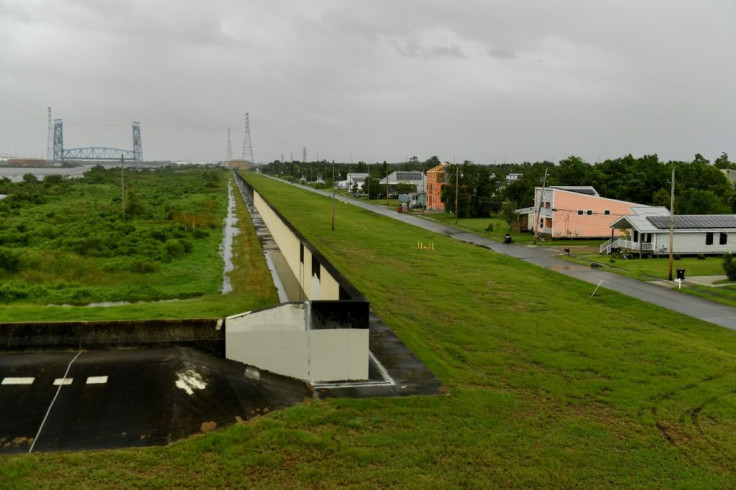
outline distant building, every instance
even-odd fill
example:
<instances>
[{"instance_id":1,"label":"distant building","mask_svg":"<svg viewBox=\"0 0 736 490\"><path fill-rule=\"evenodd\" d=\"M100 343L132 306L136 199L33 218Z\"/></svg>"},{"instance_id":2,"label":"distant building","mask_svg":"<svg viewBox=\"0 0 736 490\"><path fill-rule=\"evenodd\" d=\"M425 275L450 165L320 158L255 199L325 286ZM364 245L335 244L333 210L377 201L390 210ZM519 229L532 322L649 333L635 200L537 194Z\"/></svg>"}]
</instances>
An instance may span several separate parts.
<instances>
[{"instance_id":1,"label":"distant building","mask_svg":"<svg viewBox=\"0 0 736 490\"><path fill-rule=\"evenodd\" d=\"M426 209L433 210L444 211L445 207L441 199L442 193L442 188L446 182L446 169L448 165L447 163L441 163L441 164L427 171L426 178Z\"/></svg>"},{"instance_id":2,"label":"distant building","mask_svg":"<svg viewBox=\"0 0 736 490\"><path fill-rule=\"evenodd\" d=\"M388 186L393 185L401 184L414 185L417 193L424 192L426 185L426 178L423 172L419 171L394 171L386 177L380 180L380 184L386 185L388 181Z\"/></svg>"},{"instance_id":3,"label":"distant building","mask_svg":"<svg viewBox=\"0 0 736 490\"><path fill-rule=\"evenodd\" d=\"M721 169L721 171L726 177L732 187L736 187L736 170L730 169Z\"/></svg>"},{"instance_id":4,"label":"distant building","mask_svg":"<svg viewBox=\"0 0 736 490\"><path fill-rule=\"evenodd\" d=\"M357 189L362 190L366 179L369 177L369 173L348 173L346 179L336 183L337 189L344 189L351 190L355 184L359 188Z\"/></svg>"},{"instance_id":5,"label":"distant building","mask_svg":"<svg viewBox=\"0 0 736 490\"><path fill-rule=\"evenodd\" d=\"M228 167L232 169L235 169L248 170L250 166L250 162L249 162L245 160L232 160L228 162Z\"/></svg>"},{"instance_id":6,"label":"distant building","mask_svg":"<svg viewBox=\"0 0 736 490\"><path fill-rule=\"evenodd\" d=\"M673 221L673 253L688 255L697 255L720 254L736 251L736 215L675 215ZM609 253L616 251L645 254L669 255L669 233L671 217L669 212L665 207L636 208L634 214L622 217L611 225L612 229L624 232L623 236L615 237L601 245L600 253Z\"/></svg>"},{"instance_id":7,"label":"distant building","mask_svg":"<svg viewBox=\"0 0 736 490\"><path fill-rule=\"evenodd\" d=\"M633 214L632 208L648 207L640 204L601 197L592 186L552 186L544 188L544 196L540 187L535 188L535 202L533 207L525 210L528 231L533 231L550 236L554 239L569 238L609 238L621 233L621 230L612 230L611 225L621 217Z\"/></svg>"},{"instance_id":8,"label":"distant building","mask_svg":"<svg viewBox=\"0 0 736 490\"><path fill-rule=\"evenodd\" d=\"M518 180L522 178L524 174L520 173L510 173L506 175L505 180L507 184Z\"/></svg>"}]
</instances>

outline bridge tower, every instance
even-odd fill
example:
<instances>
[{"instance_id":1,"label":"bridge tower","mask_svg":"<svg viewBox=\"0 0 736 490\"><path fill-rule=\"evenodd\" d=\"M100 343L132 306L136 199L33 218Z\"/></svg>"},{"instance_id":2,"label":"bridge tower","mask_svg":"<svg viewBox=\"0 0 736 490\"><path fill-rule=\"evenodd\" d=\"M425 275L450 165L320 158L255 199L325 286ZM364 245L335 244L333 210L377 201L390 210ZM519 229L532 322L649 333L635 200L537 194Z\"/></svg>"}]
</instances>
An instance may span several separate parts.
<instances>
[{"instance_id":1,"label":"bridge tower","mask_svg":"<svg viewBox=\"0 0 736 490\"><path fill-rule=\"evenodd\" d=\"M55 166L61 166L63 162L63 125L61 119L54 119L53 138L53 162Z\"/></svg>"},{"instance_id":2,"label":"bridge tower","mask_svg":"<svg viewBox=\"0 0 736 490\"><path fill-rule=\"evenodd\" d=\"M133 141L133 153L134 161L141 162L143 161L142 154L142 147L140 127L140 123L135 121L132 123Z\"/></svg>"}]
</instances>

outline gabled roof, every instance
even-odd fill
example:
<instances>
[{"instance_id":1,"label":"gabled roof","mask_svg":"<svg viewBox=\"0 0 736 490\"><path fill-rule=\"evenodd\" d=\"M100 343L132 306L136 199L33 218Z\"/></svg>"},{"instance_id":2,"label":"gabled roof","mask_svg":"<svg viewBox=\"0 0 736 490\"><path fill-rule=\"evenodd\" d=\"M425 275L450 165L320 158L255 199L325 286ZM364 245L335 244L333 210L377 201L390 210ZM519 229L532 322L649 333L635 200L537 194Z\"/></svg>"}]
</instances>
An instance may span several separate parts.
<instances>
[{"instance_id":1,"label":"gabled roof","mask_svg":"<svg viewBox=\"0 0 736 490\"><path fill-rule=\"evenodd\" d=\"M434 172L443 172L445 171L445 167L449 165L448 163L440 163L440 164L434 167L427 171L427 173Z\"/></svg>"}]
</instances>

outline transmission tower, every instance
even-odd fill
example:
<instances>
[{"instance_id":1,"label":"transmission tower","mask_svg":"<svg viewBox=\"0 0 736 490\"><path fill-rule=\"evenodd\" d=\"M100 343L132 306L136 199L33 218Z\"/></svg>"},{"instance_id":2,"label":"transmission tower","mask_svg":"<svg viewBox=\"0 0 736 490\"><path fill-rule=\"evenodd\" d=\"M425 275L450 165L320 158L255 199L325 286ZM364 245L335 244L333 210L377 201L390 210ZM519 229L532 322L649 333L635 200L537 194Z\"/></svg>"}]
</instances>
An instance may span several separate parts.
<instances>
[{"instance_id":1,"label":"transmission tower","mask_svg":"<svg viewBox=\"0 0 736 490\"><path fill-rule=\"evenodd\" d=\"M227 130L227 136L226 157L226 162L230 162L232 159L232 153L231 134L231 130L229 127Z\"/></svg>"},{"instance_id":2,"label":"transmission tower","mask_svg":"<svg viewBox=\"0 0 736 490\"><path fill-rule=\"evenodd\" d=\"M51 107L48 107L48 119L47 142L47 153L46 158L47 164L51 163L52 157L53 137L52 120L52 116Z\"/></svg>"},{"instance_id":3,"label":"transmission tower","mask_svg":"<svg viewBox=\"0 0 736 490\"><path fill-rule=\"evenodd\" d=\"M253 151L251 141L250 131L249 126L249 115L247 112L245 115L245 128L243 150L242 159L251 163L254 163L253 158Z\"/></svg>"},{"instance_id":4,"label":"transmission tower","mask_svg":"<svg viewBox=\"0 0 736 490\"><path fill-rule=\"evenodd\" d=\"M307 148L305 145L303 148L303 162L306 163L307 161Z\"/></svg>"}]
</instances>

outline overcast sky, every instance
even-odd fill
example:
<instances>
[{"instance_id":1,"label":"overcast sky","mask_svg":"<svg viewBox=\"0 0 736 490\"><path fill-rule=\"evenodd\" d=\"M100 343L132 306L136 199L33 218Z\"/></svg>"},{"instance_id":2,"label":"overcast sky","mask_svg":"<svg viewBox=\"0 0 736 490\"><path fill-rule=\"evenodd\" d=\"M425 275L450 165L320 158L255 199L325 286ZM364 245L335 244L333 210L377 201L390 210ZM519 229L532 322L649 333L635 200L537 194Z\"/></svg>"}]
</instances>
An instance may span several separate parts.
<instances>
[{"instance_id":1,"label":"overcast sky","mask_svg":"<svg viewBox=\"0 0 736 490\"><path fill-rule=\"evenodd\" d=\"M661 159L691 160L696 152L712 160L725 151L736 161L736 5L733 0L621 0L605 2L586 0L454 0L0 0L0 155L47 156L47 107L64 122L64 148L103 146L132 149L131 121L140 121L145 160L224 160L230 127L233 156L242 155L245 112L249 113L254 160L301 159L304 146L309 160L396 162L411 156L488 163L559 160L573 154L591 162L627 155L658 154Z\"/></svg>"}]
</instances>

